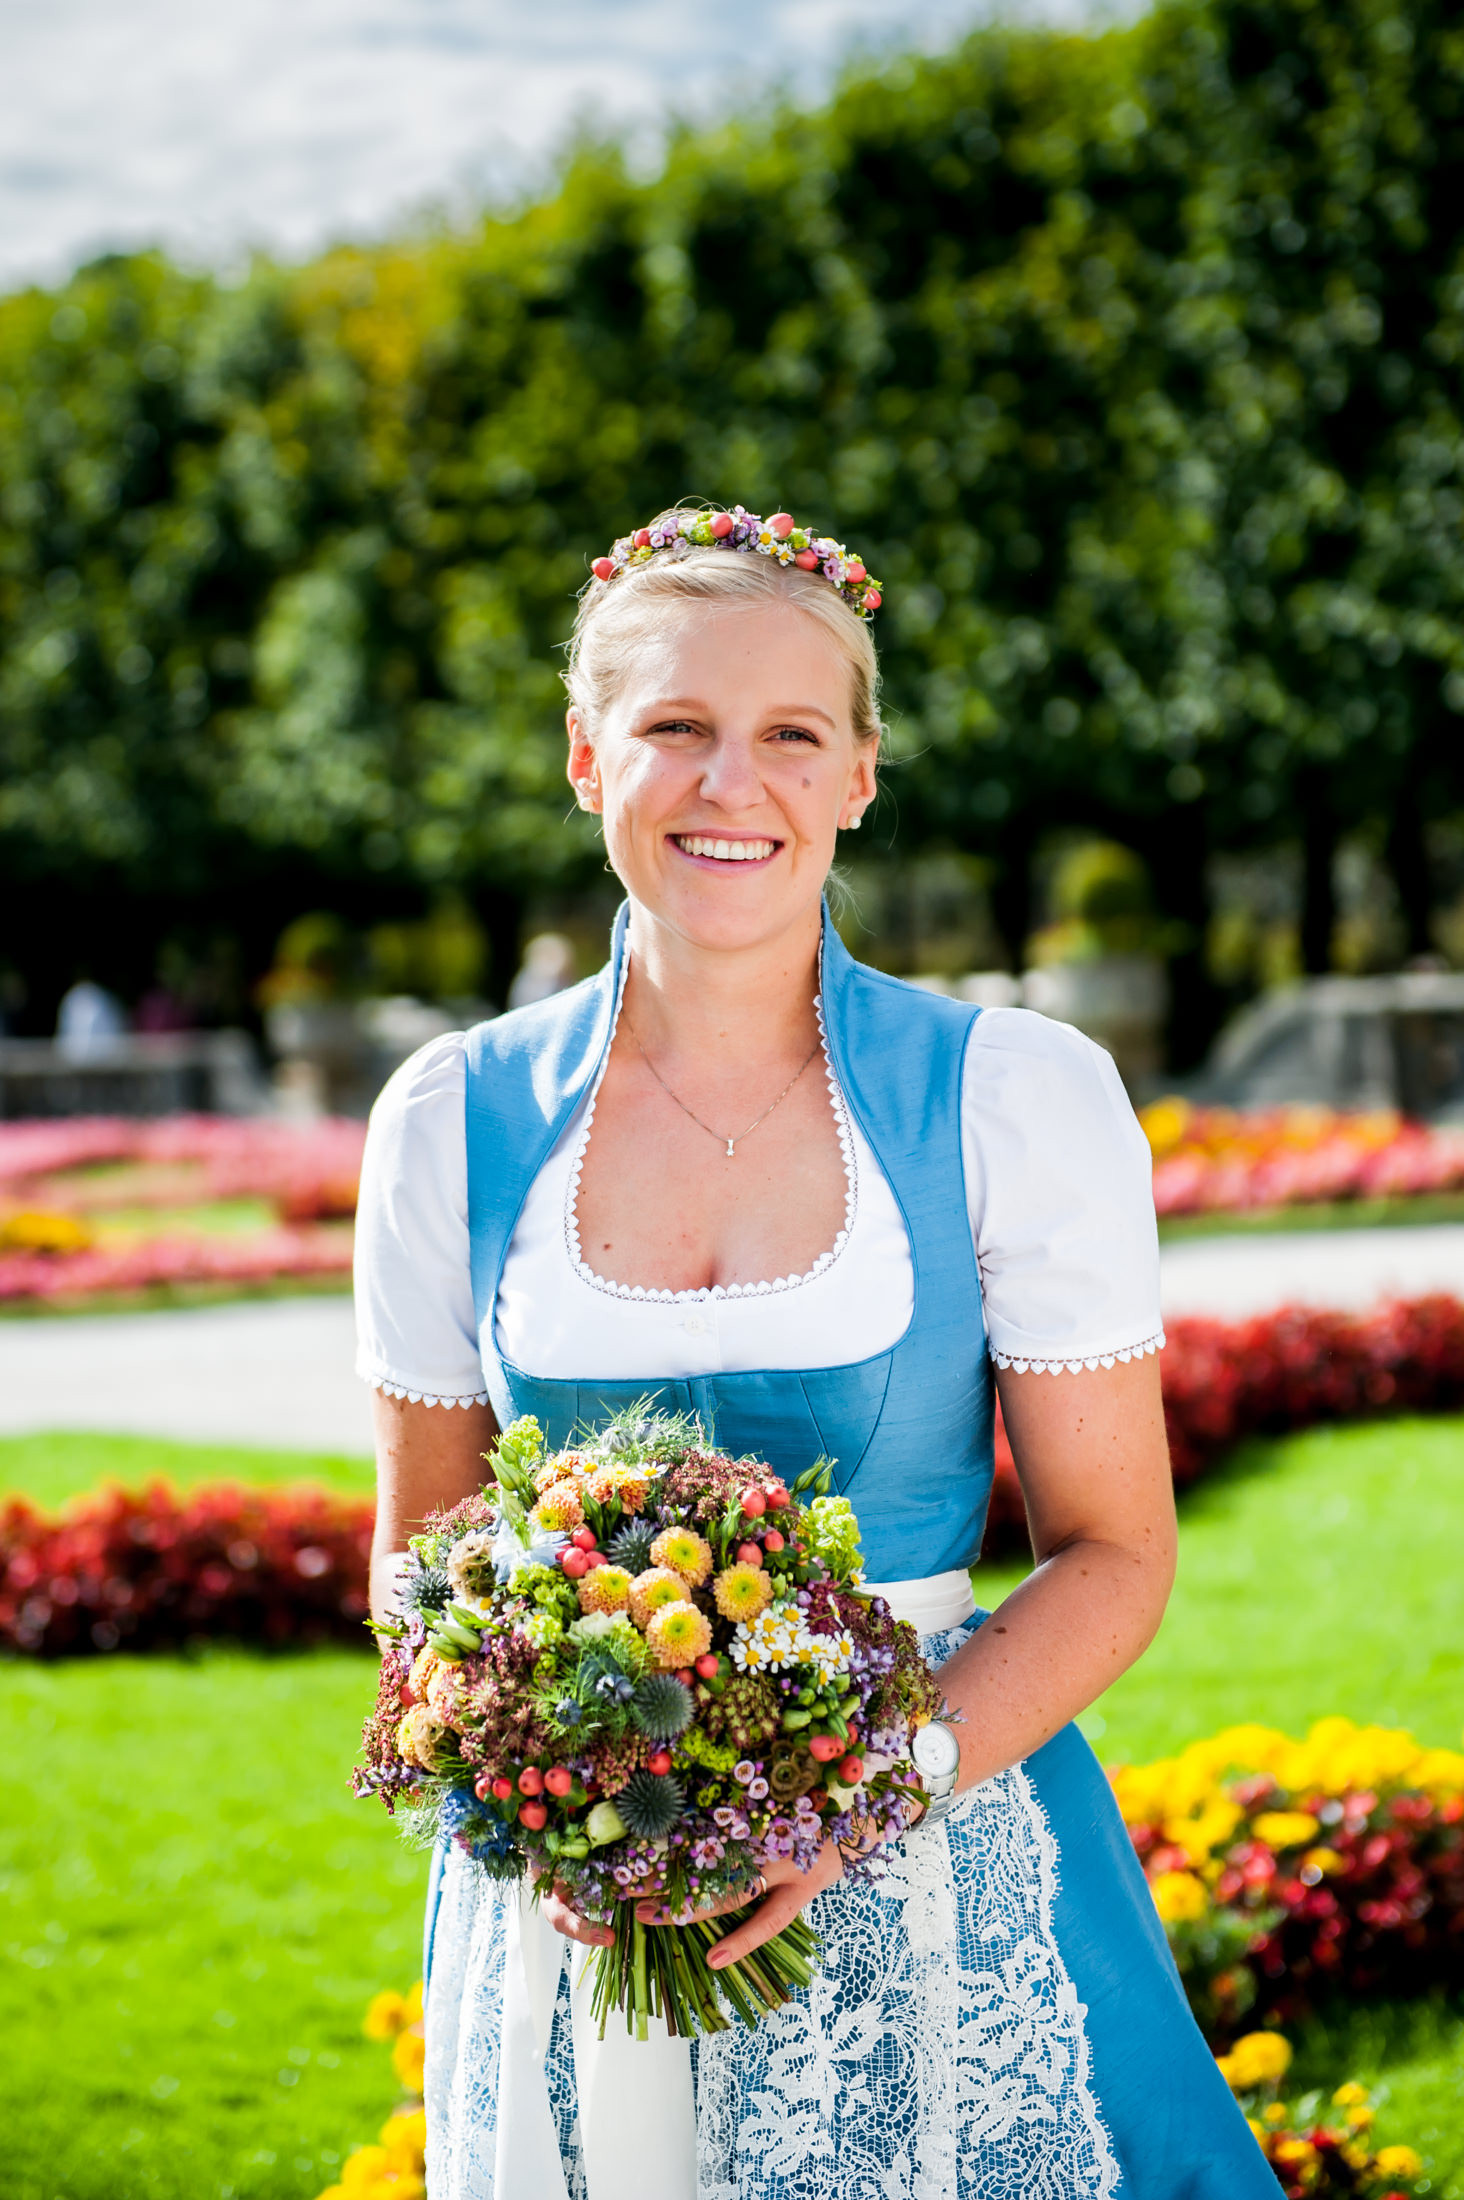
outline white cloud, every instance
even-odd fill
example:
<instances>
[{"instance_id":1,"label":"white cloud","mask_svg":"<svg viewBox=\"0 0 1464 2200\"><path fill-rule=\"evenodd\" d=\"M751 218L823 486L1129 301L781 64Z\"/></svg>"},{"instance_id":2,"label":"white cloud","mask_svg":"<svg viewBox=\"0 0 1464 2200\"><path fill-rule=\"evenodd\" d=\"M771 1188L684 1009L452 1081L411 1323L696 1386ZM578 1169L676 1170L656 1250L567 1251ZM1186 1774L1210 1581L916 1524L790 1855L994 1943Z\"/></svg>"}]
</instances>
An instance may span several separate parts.
<instances>
[{"instance_id":1,"label":"white cloud","mask_svg":"<svg viewBox=\"0 0 1464 2200\"><path fill-rule=\"evenodd\" d=\"M451 203L534 176L580 116L652 134L667 108L713 111L775 79L816 92L854 41L941 44L976 19L983 0L906 0L893 16L887 0L741 0L737 8L687 4L689 0L518 0L85 0L0 0L0 286L55 279L96 250L161 243L193 259L225 260L254 245L299 254L339 235L379 233L406 211L432 201ZM1086 0L1031 0L1023 14L1083 16Z\"/></svg>"}]
</instances>

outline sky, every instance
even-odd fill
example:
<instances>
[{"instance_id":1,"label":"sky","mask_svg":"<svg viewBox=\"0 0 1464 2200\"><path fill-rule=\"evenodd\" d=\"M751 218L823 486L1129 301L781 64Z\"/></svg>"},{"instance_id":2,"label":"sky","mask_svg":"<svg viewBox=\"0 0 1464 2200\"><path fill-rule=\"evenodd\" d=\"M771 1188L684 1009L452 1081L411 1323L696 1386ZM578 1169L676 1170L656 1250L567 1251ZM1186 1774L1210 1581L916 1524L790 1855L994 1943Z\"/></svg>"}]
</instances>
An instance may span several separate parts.
<instances>
[{"instance_id":1,"label":"sky","mask_svg":"<svg viewBox=\"0 0 1464 2200\"><path fill-rule=\"evenodd\" d=\"M337 238L375 236L427 206L454 210L541 177L579 120L615 127L648 162L667 111L716 114L774 81L816 97L853 46L944 45L992 11L987 0L760 0L441 0L0 0L0 288L58 280L97 251L162 244L189 261L227 267L259 247L294 257ZM1009 18L1084 20L1091 0L1007 0Z\"/></svg>"}]
</instances>

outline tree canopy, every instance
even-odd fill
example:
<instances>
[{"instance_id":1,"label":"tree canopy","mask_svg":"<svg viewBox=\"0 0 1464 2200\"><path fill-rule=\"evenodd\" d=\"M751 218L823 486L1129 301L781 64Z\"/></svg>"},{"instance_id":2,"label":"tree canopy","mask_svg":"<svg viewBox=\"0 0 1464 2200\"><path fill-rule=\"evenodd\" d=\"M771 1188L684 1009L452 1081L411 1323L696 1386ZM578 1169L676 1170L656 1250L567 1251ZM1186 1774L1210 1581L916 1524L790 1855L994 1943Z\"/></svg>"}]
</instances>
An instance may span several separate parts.
<instances>
[{"instance_id":1,"label":"tree canopy","mask_svg":"<svg viewBox=\"0 0 1464 2200\"><path fill-rule=\"evenodd\" d=\"M629 525L687 494L793 511L855 543L887 585L879 626L896 760L886 837L989 855L1012 948L1025 935L1031 848L1055 822L1091 826L1141 851L1180 931L1180 1054L1195 1052L1211 1025L1201 962L1208 858L1219 849L1304 844L1308 959L1325 966L1338 837L1381 820L1415 950L1429 941L1423 822L1459 806L1464 672L1464 254L1464 30L1439 0L1168 0L1136 26L1092 35L981 29L951 54L855 70L817 113L781 109L675 138L654 181L630 178L614 147L582 147L548 199L457 233L335 251L297 270L260 263L236 286L180 272L156 254L97 262L57 292L0 300L0 907L9 937L45 905L68 952L123 895L156 928L168 912L243 907L263 933L313 899L407 909L435 890L466 892L506 930L526 893L591 877L601 860L561 781L559 654L589 559Z\"/></svg>"}]
</instances>

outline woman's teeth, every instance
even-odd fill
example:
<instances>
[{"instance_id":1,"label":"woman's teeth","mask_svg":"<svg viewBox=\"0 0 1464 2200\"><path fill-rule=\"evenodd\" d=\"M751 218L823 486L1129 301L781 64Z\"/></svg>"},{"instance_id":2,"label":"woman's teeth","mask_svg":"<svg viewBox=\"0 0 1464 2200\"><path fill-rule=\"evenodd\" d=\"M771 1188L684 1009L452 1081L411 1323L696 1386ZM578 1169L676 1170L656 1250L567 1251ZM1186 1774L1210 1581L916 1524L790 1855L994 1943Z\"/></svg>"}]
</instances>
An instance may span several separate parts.
<instances>
[{"instance_id":1,"label":"woman's teeth","mask_svg":"<svg viewBox=\"0 0 1464 2200\"><path fill-rule=\"evenodd\" d=\"M730 841L690 835L674 835L677 845L689 855L731 862L765 860L773 855L778 844L771 840Z\"/></svg>"}]
</instances>

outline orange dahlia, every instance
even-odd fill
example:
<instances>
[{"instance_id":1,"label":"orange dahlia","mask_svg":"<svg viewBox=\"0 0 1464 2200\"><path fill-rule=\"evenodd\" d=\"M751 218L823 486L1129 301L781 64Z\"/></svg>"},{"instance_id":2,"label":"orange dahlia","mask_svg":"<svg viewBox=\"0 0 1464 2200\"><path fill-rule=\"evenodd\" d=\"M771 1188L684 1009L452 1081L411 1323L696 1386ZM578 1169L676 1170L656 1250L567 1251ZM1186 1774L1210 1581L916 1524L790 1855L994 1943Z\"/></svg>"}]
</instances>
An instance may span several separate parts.
<instances>
[{"instance_id":1,"label":"orange dahlia","mask_svg":"<svg viewBox=\"0 0 1464 2200\"><path fill-rule=\"evenodd\" d=\"M679 1600L662 1604L653 1614L646 1631L646 1643L659 1669L673 1671L689 1665L711 1648L711 1625L705 1615L690 1601Z\"/></svg>"}]
</instances>

